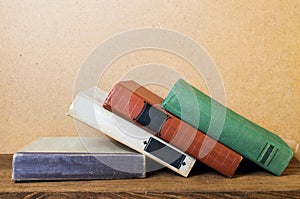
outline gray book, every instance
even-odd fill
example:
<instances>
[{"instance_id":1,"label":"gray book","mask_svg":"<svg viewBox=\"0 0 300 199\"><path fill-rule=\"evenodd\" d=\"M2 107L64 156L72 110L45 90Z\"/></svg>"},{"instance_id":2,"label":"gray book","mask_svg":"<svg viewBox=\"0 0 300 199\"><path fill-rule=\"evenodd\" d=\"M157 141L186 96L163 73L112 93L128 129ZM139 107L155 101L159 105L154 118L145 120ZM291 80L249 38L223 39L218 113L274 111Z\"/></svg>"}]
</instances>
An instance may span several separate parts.
<instances>
[{"instance_id":1,"label":"gray book","mask_svg":"<svg viewBox=\"0 0 300 199\"><path fill-rule=\"evenodd\" d=\"M144 155L133 151L127 147L105 137L45 137L33 142L14 154L12 168L12 180L17 182L20 181L35 181L58 180L81 180L104 179L116 179L139 178L144 178L146 173L145 163L146 161Z\"/></svg>"}]
</instances>

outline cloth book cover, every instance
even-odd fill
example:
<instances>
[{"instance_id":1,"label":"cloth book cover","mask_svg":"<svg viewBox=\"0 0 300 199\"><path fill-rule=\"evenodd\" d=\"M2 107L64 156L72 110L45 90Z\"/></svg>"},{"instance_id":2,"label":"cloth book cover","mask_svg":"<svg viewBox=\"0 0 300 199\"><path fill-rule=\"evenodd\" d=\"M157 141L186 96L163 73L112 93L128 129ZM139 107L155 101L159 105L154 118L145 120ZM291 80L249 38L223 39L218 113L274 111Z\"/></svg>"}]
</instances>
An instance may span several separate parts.
<instances>
[{"instance_id":1,"label":"cloth book cover","mask_svg":"<svg viewBox=\"0 0 300 199\"><path fill-rule=\"evenodd\" d=\"M232 177L243 157L234 151L214 140L185 122L160 108L163 99L140 85L133 81L123 81L116 84L110 92L103 105L107 109L142 127L158 137L168 142L174 146L184 151L188 154L214 169L227 177Z\"/></svg>"},{"instance_id":2,"label":"cloth book cover","mask_svg":"<svg viewBox=\"0 0 300 199\"><path fill-rule=\"evenodd\" d=\"M162 107L169 112L170 112L203 132L207 132L212 118L211 110L213 105L216 116L212 119L218 123L222 118L219 117L225 109L225 121L220 135L217 135L212 132L208 135L234 150L255 163L276 175L281 175L293 156L293 151L280 137L252 122L221 104L214 100L185 81L180 78L175 84L163 102ZM180 109L184 106L184 110ZM195 118L200 118L196 120Z\"/></svg>"},{"instance_id":3,"label":"cloth book cover","mask_svg":"<svg viewBox=\"0 0 300 199\"><path fill-rule=\"evenodd\" d=\"M92 127L102 133L131 148L136 151L145 155L150 159L170 169L183 176L187 177L191 170L196 160L189 155L166 142L154 136L150 133L126 120L111 112L102 107L103 102L107 96L106 92L96 87L93 87L78 93L70 106L68 115ZM147 169L152 169L147 166Z\"/></svg>"},{"instance_id":4,"label":"cloth book cover","mask_svg":"<svg viewBox=\"0 0 300 199\"><path fill-rule=\"evenodd\" d=\"M105 137L44 137L33 142L14 154L12 167L12 181L26 181L73 180L111 179L144 178L146 174L145 163L145 156L130 149L120 144ZM88 147L89 151L87 151L86 144Z\"/></svg>"}]
</instances>

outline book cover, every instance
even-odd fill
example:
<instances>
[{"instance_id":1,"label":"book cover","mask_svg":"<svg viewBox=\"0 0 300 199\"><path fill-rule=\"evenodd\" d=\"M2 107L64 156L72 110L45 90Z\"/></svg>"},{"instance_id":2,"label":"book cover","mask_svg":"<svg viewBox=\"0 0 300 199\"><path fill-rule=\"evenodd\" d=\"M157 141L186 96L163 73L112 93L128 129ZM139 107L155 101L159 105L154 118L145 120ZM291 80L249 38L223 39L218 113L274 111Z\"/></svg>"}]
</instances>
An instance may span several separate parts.
<instances>
[{"instance_id":1,"label":"book cover","mask_svg":"<svg viewBox=\"0 0 300 199\"><path fill-rule=\"evenodd\" d=\"M144 178L146 174L145 163L145 156L104 137L44 137L33 142L14 154L12 166L12 180L17 182L24 181L67 180L81 180L104 179L111 179ZM85 147L87 144L89 148L89 152Z\"/></svg>"},{"instance_id":2,"label":"book cover","mask_svg":"<svg viewBox=\"0 0 300 199\"><path fill-rule=\"evenodd\" d=\"M68 115L98 130L106 135L127 146L138 152L143 154L154 161L170 169L183 176L187 177L195 162L195 158L192 157L159 138L158 138L141 128L116 115L102 107L102 105L107 95L106 92L96 87L93 87L78 93L69 109Z\"/></svg>"},{"instance_id":3,"label":"book cover","mask_svg":"<svg viewBox=\"0 0 300 199\"><path fill-rule=\"evenodd\" d=\"M103 105L107 109L142 127L156 136L168 142L183 151L224 175L231 178L239 165L243 157L234 151L214 140L185 122L160 108L163 99L140 85L133 81L124 81L116 84L110 92Z\"/></svg>"},{"instance_id":4,"label":"book cover","mask_svg":"<svg viewBox=\"0 0 300 199\"><path fill-rule=\"evenodd\" d=\"M276 175L281 175L282 173L289 163L293 155L293 152L289 146L278 136L252 122L240 115L214 100L185 81L180 78L175 84L161 105L165 109L203 132L207 132L211 118L212 102L215 106L216 115L222 115L221 110L226 110L225 121L220 135L209 134L214 138L225 145L236 151L245 157L262 167ZM184 112L189 114L182 115L180 106L185 108ZM192 101L191 100L196 98L197 103L192 105ZM199 120L195 121L195 117L200 113ZM220 118L216 117L216 121L220 120ZM199 106L196 108L192 106Z\"/></svg>"}]
</instances>

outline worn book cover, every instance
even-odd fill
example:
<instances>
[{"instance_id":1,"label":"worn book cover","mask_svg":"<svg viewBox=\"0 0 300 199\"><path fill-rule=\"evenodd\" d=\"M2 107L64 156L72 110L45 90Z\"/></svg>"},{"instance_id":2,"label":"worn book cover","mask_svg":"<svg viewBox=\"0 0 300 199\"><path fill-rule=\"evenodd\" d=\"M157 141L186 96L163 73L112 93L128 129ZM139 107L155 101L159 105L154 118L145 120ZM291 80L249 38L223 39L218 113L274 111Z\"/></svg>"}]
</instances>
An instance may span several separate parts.
<instances>
[{"instance_id":1,"label":"worn book cover","mask_svg":"<svg viewBox=\"0 0 300 199\"><path fill-rule=\"evenodd\" d=\"M209 125L212 118L211 115L212 103L214 103L215 111L217 117L213 118L217 122L222 119L217 116L222 115L222 111L225 110L225 121L220 135L209 134L214 138L219 140L220 142L236 151L257 164L276 175L280 175L288 165L293 155L293 151L279 136L252 122L221 104L214 100L185 81L180 78L175 84L163 102L162 107L173 114L200 130L204 132L208 132ZM183 111L189 114L182 114ZM193 104L193 100L197 102ZM184 110L180 109L184 106ZM200 118L196 120L195 118Z\"/></svg>"},{"instance_id":2,"label":"worn book cover","mask_svg":"<svg viewBox=\"0 0 300 199\"><path fill-rule=\"evenodd\" d=\"M106 92L96 87L93 87L78 93L69 109L68 115L98 130L102 133L131 148L145 155L149 158L158 163L174 171L183 176L187 177L195 162L195 158L194 158L182 151L174 147L168 143L154 136L150 133L109 111L102 107L103 102L107 96Z\"/></svg>"},{"instance_id":3,"label":"worn book cover","mask_svg":"<svg viewBox=\"0 0 300 199\"><path fill-rule=\"evenodd\" d=\"M12 166L12 181L31 181L66 180L81 180L106 179L144 178L146 174L145 163L145 156L130 149L116 142L104 137L44 137L33 142L14 154Z\"/></svg>"},{"instance_id":4,"label":"worn book cover","mask_svg":"<svg viewBox=\"0 0 300 199\"><path fill-rule=\"evenodd\" d=\"M103 106L107 109L144 128L156 136L166 141L184 151L190 155L224 175L228 177L232 177L243 157L234 151L214 140L185 122L160 108L161 103L163 99L140 85L133 81L122 81L115 85L104 102Z\"/></svg>"}]
</instances>

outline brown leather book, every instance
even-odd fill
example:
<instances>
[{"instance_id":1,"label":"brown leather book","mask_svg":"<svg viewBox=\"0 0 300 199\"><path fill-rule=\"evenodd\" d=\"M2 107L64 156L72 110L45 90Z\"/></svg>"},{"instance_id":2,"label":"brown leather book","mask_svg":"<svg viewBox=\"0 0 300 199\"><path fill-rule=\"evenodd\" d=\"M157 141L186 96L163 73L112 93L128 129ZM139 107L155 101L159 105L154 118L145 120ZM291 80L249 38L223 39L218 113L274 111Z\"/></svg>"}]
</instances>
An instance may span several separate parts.
<instances>
[{"instance_id":1,"label":"brown leather book","mask_svg":"<svg viewBox=\"0 0 300 199\"><path fill-rule=\"evenodd\" d=\"M103 107L124 118L134 123L171 144L181 150L192 156L227 177L232 177L243 157L239 154L206 135L170 113L163 110L160 106L163 99L152 92L133 81L124 81L116 84L111 91L103 104Z\"/></svg>"}]
</instances>

